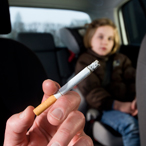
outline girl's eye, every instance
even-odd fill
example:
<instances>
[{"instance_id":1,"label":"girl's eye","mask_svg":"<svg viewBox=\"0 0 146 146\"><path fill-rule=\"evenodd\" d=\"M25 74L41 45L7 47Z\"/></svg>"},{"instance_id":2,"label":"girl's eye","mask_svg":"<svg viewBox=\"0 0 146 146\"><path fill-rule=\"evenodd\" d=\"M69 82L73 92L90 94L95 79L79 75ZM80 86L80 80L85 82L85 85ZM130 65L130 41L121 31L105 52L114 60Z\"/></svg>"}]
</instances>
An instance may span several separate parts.
<instances>
[{"instance_id":1,"label":"girl's eye","mask_svg":"<svg viewBox=\"0 0 146 146\"><path fill-rule=\"evenodd\" d=\"M113 37L111 37L107 40L112 41L113 41Z\"/></svg>"},{"instance_id":2,"label":"girl's eye","mask_svg":"<svg viewBox=\"0 0 146 146\"><path fill-rule=\"evenodd\" d=\"M99 39L103 39L103 36L98 36Z\"/></svg>"}]
</instances>

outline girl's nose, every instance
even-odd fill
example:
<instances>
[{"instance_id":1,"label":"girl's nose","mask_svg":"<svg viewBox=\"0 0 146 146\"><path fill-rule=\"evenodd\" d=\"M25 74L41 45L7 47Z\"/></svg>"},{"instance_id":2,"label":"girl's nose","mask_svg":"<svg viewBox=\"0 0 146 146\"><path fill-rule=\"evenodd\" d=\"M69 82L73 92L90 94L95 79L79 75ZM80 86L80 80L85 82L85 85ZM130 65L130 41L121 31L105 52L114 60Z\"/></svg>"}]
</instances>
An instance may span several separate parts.
<instances>
[{"instance_id":1,"label":"girl's nose","mask_svg":"<svg viewBox=\"0 0 146 146\"><path fill-rule=\"evenodd\" d=\"M108 41L105 37L102 41L103 44L108 44Z\"/></svg>"}]
</instances>

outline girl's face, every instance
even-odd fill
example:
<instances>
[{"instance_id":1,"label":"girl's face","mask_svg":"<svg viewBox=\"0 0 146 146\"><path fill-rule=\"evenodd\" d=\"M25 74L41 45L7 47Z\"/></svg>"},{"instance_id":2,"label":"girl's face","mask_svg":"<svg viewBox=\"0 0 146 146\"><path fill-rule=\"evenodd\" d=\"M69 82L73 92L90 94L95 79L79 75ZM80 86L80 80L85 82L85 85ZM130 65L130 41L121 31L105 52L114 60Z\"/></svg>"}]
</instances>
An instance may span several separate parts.
<instances>
[{"instance_id":1,"label":"girl's face","mask_svg":"<svg viewBox=\"0 0 146 146\"><path fill-rule=\"evenodd\" d=\"M101 26L96 29L95 33L92 38L91 41L91 49L96 53L101 56L105 56L111 52L114 44L114 30L111 26L105 25L107 26Z\"/></svg>"}]
</instances>

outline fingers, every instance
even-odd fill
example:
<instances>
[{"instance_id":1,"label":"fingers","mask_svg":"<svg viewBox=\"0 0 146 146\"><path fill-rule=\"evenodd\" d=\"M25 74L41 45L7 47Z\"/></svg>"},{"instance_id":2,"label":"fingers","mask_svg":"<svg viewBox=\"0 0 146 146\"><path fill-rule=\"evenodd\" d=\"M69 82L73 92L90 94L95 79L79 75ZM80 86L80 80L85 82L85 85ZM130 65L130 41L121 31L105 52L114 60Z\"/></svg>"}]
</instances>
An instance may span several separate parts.
<instances>
[{"instance_id":1,"label":"fingers","mask_svg":"<svg viewBox=\"0 0 146 146\"><path fill-rule=\"evenodd\" d=\"M27 142L28 142L26 134L28 129L30 128L34 120L34 116L33 109L35 109L31 106L28 107L22 112L18 114L16 114L9 118L6 125L5 137L4 146L9 146L10 144L12 145L16 145L20 144L21 146L21 143L25 143L24 145L26 144L27 146Z\"/></svg>"},{"instance_id":2,"label":"fingers","mask_svg":"<svg viewBox=\"0 0 146 146\"><path fill-rule=\"evenodd\" d=\"M66 119L66 118L70 112L74 111L72 110L77 110L80 103L80 99L81 100L79 95L75 92L73 91L68 92L66 95L65 95L59 98L53 105L49 111L47 117L48 117L48 121L53 125L60 125L58 124L62 123L63 120Z\"/></svg>"},{"instance_id":3,"label":"fingers","mask_svg":"<svg viewBox=\"0 0 146 146\"><path fill-rule=\"evenodd\" d=\"M138 114L138 110L137 109L133 111L135 112L132 113L132 116L136 116Z\"/></svg>"},{"instance_id":4,"label":"fingers","mask_svg":"<svg viewBox=\"0 0 146 146\"><path fill-rule=\"evenodd\" d=\"M137 109L137 103L136 99L132 101L131 106L132 111L133 110Z\"/></svg>"},{"instance_id":5,"label":"fingers","mask_svg":"<svg viewBox=\"0 0 146 146\"><path fill-rule=\"evenodd\" d=\"M87 136L83 131L81 135L78 136L80 137L78 137L76 142L72 144L69 144L69 146L73 146L71 145L78 146L93 146L93 143L90 137L88 136Z\"/></svg>"},{"instance_id":6,"label":"fingers","mask_svg":"<svg viewBox=\"0 0 146 146\"><path fill-rule=\"evenodd\" d=\"M48 121L53 125L59 125L67 116L71 111L76 110L77 110L81 100L79 95L75 92L71 91L69 92L65 95L60 97L53 105L44 112L44 114L47 114L48 112L47 118L48 116ZM43 101L50 97L50 95L54 94L58 91L60 87L59 84L51 80L45 80L43 83L43 88L44 94Z\"/></svg>"},{"instance_id":7,"label":"fingers","mask_svg":"<svg viewBox=\"0 0 146 146\"><path fill-rule=\"evenodd\" d=\"M69 115L61 125L52 139L48 145L48 146L52 146L56 144L58 144L58 146L65 146L69 144L72 138L74 138L74 137L78 132L83 130L85 122L85 119L82 113L78 111L74 111L69 114ZM82 143L82 145L86 146L87 143L88 145L89 146L93 143L92 142L89 137L88 139L86 136L87 135L82 135L82 139L81 137L74 142L78 145Z\"/></svg>"},{"instance_id":8,"label":"fingers","mask_svg":"<svg viewBox=\"0 0 146 146\"><path fill-rule=\"evenodd\" d=\"M54 143L57 143L61 145L68 145L71 140L78 131L83 131L85 119L83 115L79 112L75 110L77 110L80 103L80 97L76 92L72 91L71 91L64 95L57 100L53 105L37 118L37 121L39 121L40 124L42 120L39 120L40 119L47 114L47 118L49 123L53 126L60 126L55 135L53 134L54 135L50 143L48 144L50 145ZM54 82L50 80L46 80L43 84L44 96L43 100L45 100L51 95L57 92L59 88L58 86L59 85ZM77 138L76 139L76 145L85 145L84 143L88 144L88 146L92 145L92 141L88 136L84 134ZM47 134L47 129L49 128L45 128ZM51 132L50 135L52 135Z\"/></svg>"},{"instance_id":9,"label":"fingers","mask_svg":"<svg viewBox=\"0 0 146 146\"><path fill-rule=\"evenodd\" d=\"M46 100L49 96L54 94L59 90L60 86L58 83L49 79L47 81L46 79L43 83L42 88L43 86L44 95L45 95L43 100Z\"/></svg>"},{"instance_id":10,"label":"fingers","mask_svg":"<svg viewBox=\"0 0 146 146\"><path fill-rule=\"evenodd\" d=\"M35 109L31 106L27 107L22 113L16 114L9 118L7 122L5 134L5 137L4 146L15 145L35 145L39 141L44 142L46 139L45 143L49 142L49 146L53 146L54 143L58 144L62 146L67 146L71 141L74 146L83 145L93 146L91 139L86 135L83 132L84 125L85 123L85 119L82 113L78 111L75 110L77 110L80 103L80 98L78 94L76 92L70 91L65 95L61 97L48 109L41 115L36 118L34 123L34 116L33 109ZM51 95L57 92L60 87L59 86L56 82L50 80L46 80L43 84L43 86L44 96L43 101ZM37 136L37 139L32 139ZM81 133L79 134L76 133ZM35 144L33 143L36 142Z\"/></svg>"},{"instance_id":11,"label":"fingers","mask_svg":"<svg viewBox=\"0 0 146 146\"><path fill-rule=\"evenodd\" d=\"M136 116L138 114L137 103L136 99L132 101L131 106L132 111L131 115L134 116Z\"/></svg>"},{"instance_id":12,"label":"fingers","mask_svg":"<svg viewBox=\"0 0 146 146\"><path fill-rule=\"evenodd\" d=\"M136 106L136 100L133 100L131 103L131 109L134 110L135 110Z\"/></svg>"}]
</instances>

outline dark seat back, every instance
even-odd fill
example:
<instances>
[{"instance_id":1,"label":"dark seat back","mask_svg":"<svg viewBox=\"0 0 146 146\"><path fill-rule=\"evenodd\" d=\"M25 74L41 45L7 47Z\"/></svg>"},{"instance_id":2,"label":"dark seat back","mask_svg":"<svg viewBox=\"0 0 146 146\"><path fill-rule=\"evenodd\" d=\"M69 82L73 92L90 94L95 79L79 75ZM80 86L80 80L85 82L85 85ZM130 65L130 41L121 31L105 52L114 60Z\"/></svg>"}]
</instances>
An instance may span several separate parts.
<instances>
[{"instance_id":1,"label":"dark seat back","mask_svg":"<svg viewBox=\"0 0 146 146\"><path fill-rule=\"evenodd\" d=\"M36 106L41 102L41 99L43 95L42 86L43 81L48 78L41 63L35 54L27 47L20 43L13 40L8 39L0 38L0 47L1 51L0 56L0 83L1 95L0 93L1 102L0 111L1 109L0 126L1 137L0 140L0 145L3 145L5 126L7 120L12 114L17 113L23 110L29 105ZM10 30L10 19L8 13L9 15L9 11L7 0L1 0L0 3L0 19L2 20L0 24L0 29L0 33L8 33ZM1 25L3 23L5 23L5 25ZM6 13L2 12L6 11Z\"/></svg>"},{"instance_id":2,"label":"dark seat back","mask_svg":"<svg viewBox=\"0 0 146 146\"><path fill-rule=\"evenodd\" d=\"M0 26L0 34L7 34L11 32L11 29L10 16L8 4L8 0L1 0L0 5L0 17L1 21Z\"/></svg>"},{"instance_id":3,"label":"dark seat back","mask_svg":"<svg viewBox=\"0 0 146 146\"><path fill-rule=\"evenodd\" d=\"M19 33L17 39L20 42L24 44L32 50L37 55L44 67L46 71L48 78L53 80L56 81L61 84L60 73L59 74L58 63L56 53L57 50L55 46L53 36L49 33Z\"/></svg>"},{"instance_id":4,"label":"dark seat back","mask_svg":"<svg viewBox=\"0 0 146 146\"><path fill-rule=\"evenodd\" d=\"M64 85L68 80L68 79L72 74L74 71L74 61L69 61L70 55L70 53L68 49L66 48L61 48L56 51L56 52L58 64L58 67L60 75L61 83L60 85Z\"/></svg>"},{"instance_id":5,"label":"dark seat back","mask_svg":"<svg viewBox=\"0 0 146 146\"><path fill-rule=\"evenodd\" d=\"M0 120L1 131L1 135L4 135L4 130L6 121L8 117L15 113L17 113L23 110L29 105L36 106L41 102L41 99L43 95L42 88L42 84L45 79L47 79L47 76L44 69L42 65L34 53L25 46L15 41L7 39L4 39L0 38L1 53L0 54L0 66L1 70L0 75L1 100L2 104L1 109L2 113Z\"/></svg>"},{"instance_id":6,"label":"dark seat back","mask_svg":"<svg viewBox=\"0 0 146 146\"><path fill-rule=\"evenodd\" d=\"M48 77L49 78L58 82L61 86L65 84L70 76L74 70L74 66L72 60L71 62L69 61L70 53L68 49L66 48L59 48L55 47L54 40L52 35L48 33L19 33L17 39L20 42L24 44L30 48L38 57L42 63L47 73Z\"/></svg>"},{"instance_id":7,"label":"dark seat back","mask_svg":"<svg viewBox=\"0 0 146 146\"><path fill-rule=\"evenodd\" d=\"M2 99L8 109L13 113L19 112L23 110L26 106L30 105L37 106L41 101L43 93L42 88L42 84L45 79L47 79L47 76L43 67L39 60L33 52L25 46L24 45L13 40L0 38L0 45L2 48L0 55L0 63L1 73L0 71L1 95Z\"/></svg>"},{"instance_id":8,"label":"dark seat back","mask_svg":"<svg viewBox=\"0 0 146 146\"><path fill-rule=\"evenodd\" d=\"M141 45L139 54L138 59L137 65L136 82L137 102L138 108L138 112L139 126L140 134L141 146L145 146L146 144L145 133L146 135L146 125L145 127L146 121L146 34L143 40Z\"/></svg>"}]
</instances>

